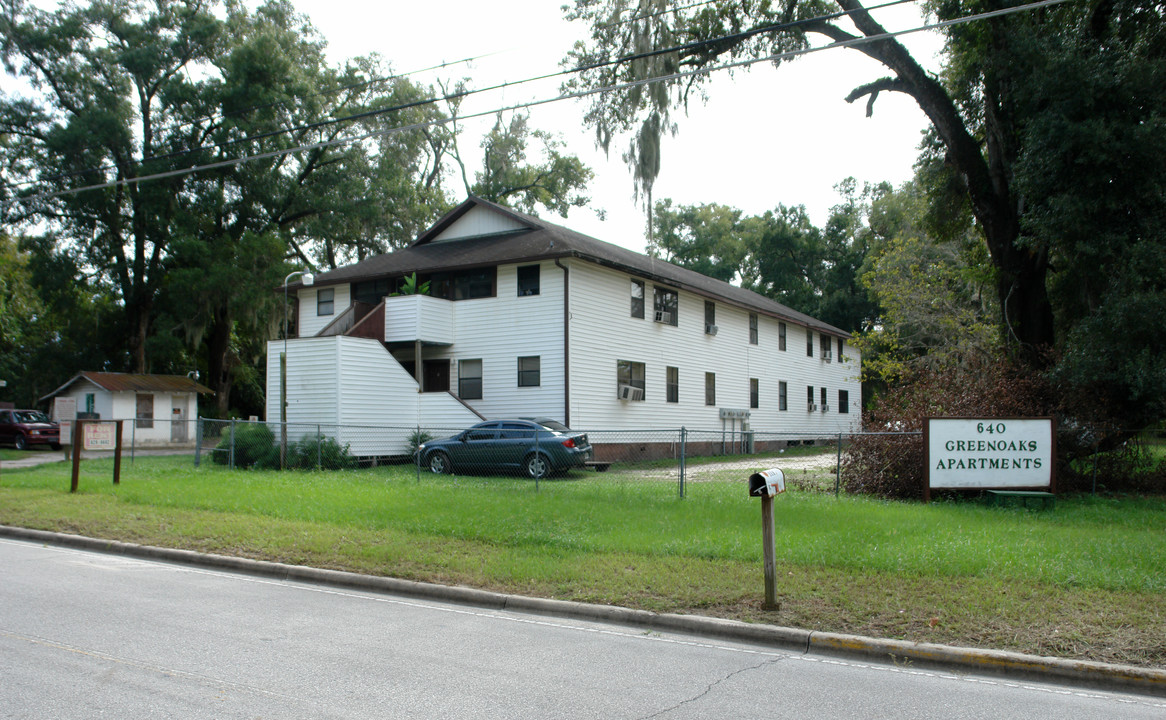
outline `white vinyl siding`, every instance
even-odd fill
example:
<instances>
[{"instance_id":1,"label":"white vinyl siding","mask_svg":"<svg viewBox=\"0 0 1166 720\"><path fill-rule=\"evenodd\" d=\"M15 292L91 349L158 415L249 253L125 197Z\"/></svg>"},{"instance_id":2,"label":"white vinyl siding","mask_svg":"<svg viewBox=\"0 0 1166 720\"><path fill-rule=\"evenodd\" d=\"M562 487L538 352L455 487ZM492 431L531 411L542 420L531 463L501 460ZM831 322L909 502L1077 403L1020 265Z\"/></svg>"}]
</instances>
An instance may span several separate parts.
<instances>
[{"instance_id":1,"label":"white vinyl siding","mask_svg":"<svg viewBox=\"0 0 1166 720\"><path fill-rule=\"evenodd\" d=\"M327 287L334 290L332 307L333 313L319 316L317 308L317 297L321 288L311 287L304 288L299 291L298 296L300 305L299 314L300 325L298 334L298 338L308 338L313 336L331 322L351 304L350 287L347 283Z\"/></svg>"},{"instance_id":2,"label":"white vinyl siding","mask_svg":"<svg viewBox=\"0 0 1166 720\"><path fill-rule=\"evenodd\" d=\"M779 351L779 322L785 322L787 341L797 347L806 341L806 333L819 331L758 313L758 344L750 344L750 310L717 301L716 318L719 331L716 336L705 334L705 298L681 290L678 301L678 326L674 327L628 316L628 287L632 275L571 259L571 322L570 329L571 425L577 429L687 428L719 431L721 408L746 409L750 408L750 379L757 379L759 387L776 389L784 381L789 389L810 385L849 390L850 414L841 414L832 406L829 414L781 413L776 402L764 403L750 415L750 427L762 432L797 431L833 433L857 428L859 415L855 400L861 396L858 378L858 351L848 347L846 362L826 363L817 357ZM645 364L645 402L622 402L611 392L612 370L619 360L634 359ZM704 373L716 373L716 406L705 406ZM679 402L668 402L667 374L669 366L677 368Z\"/></svg>"}]
</instances>

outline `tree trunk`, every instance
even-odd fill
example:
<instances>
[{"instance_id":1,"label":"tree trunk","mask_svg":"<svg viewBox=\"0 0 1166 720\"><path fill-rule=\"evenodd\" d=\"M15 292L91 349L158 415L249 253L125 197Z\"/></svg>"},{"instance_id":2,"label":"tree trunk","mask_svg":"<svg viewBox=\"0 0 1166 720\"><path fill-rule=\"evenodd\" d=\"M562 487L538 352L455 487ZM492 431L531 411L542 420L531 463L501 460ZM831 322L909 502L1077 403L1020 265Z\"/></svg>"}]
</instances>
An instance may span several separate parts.
<instances>
[{"instance_id":1,"label":"tree trunk","mask_svg":"<svg viewBox=\"0 0 1166 720\"><path fill-rule=\"evenodd\" d=\"M208 385L215 393L215 405L217 417L224 418L228 416L232 380L231 371L233 366L230 346L232 323L229 310L221 307L215 310L207 338L208 356Z\"/></svg>"}]
</instances>

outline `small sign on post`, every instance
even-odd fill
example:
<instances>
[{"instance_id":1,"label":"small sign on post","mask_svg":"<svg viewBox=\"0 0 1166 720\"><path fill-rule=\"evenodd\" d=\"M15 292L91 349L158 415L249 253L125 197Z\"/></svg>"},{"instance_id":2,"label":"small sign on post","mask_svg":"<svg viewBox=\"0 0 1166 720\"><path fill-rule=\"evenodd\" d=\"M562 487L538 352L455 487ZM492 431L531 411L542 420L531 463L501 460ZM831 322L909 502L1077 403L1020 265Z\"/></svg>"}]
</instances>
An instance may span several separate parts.
<instances>
[{"instance_id":1,"label":"small sign on post","mask_svg":"<svg viewBox=\"0 0 1166 720\"><path fill-rule=\"evenodd\" d=\"M773 500L775 496L785 491L784 474L780 469L769 469L752 474L749 479L749 494L753 497L762 497L762 516L765 594L764 610L779 610L781 604L777 602L776 583L776 565L775 526Z\"/></svg>"}]
</instances>

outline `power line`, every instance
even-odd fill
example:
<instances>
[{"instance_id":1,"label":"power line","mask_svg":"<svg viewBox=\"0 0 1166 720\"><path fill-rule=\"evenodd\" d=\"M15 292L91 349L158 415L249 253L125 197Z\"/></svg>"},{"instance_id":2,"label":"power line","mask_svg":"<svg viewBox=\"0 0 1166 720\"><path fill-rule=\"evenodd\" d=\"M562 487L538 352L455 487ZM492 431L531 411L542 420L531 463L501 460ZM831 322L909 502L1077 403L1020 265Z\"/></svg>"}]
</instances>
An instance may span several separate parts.
<instances>
[{"instance_id":1,"label":"power line","mask_svg":"<svg viewBox=\"0 0 1166 720\"><path fill-rule=\"evenodd\" d=\"M553 72L516 81L508 81L483 88L461 91L436 98L430 98L368 111L361 113L283 128L211 145L205 145L142 158L142 165L149 160L164 160L213 149L220 150L280 135L317 129L345 122L355 122L380 115L442 102L447 102L479 94L587 71L659 55L697 49L714 44L745 39L756 35L790 29L810 23L834 20L859 10L844 10L795 21L771 24L729 35L623 56L594 63L586 66ZM5 187L16 188L52 180L78 176L86 173L116 170L113 166L105 165L20 183L6 184ZM636 17L622 22L627 22L659 16L709 4L717 0L707 0L691 5ZM864 9L870 12L912 2L915 0L889 0L887 2ZM371 85L379 80L374 79L366 82ZM184 127L194 122L177 126ZM272 103L264 107L281 103Z\"/></svg>"},{"instance_id":2,"label":"power line","mask_svg":"<svg viewBox=\"0 0 1166 720\"><path fill-rule=\"evenodd\" d=\"M857 47L916 33L944 28L1065 3L1073 0L1041 0L1032 3L924 25L910 29L854 38L821 46L777 53L765 57L725 64L710 68L702 68L602 87L562 94L554 97L520 103L452 118L440 118L366 133L355 137L341 138L267 152L180 169L21 198L25 202L49 199L93 190L130 185L238 165L248 162L285 156L294 153L353 144L392 134L442 125L456 121L470 119L535 107L565 100L578 99L597 94L625 90L650 84L707 75L720 71L748 67L760 63L788 60L823 51Z\"/></svg>"},{"instance_id":3,"label":"power line","mask_svg":"<svg viewBox=\"0 0 1166 720\"><path fill-rule=\"evenodd\" d=\"M317 129L344 122L354 122L376 116L440 102L447 102L479 94L554 78L663 54L692 50L719 43L744 39L757 35L791 29L809 23L834 20L859 11L855 9L839 11L800 20L771 24L733 34L619 57L594 63L583 67L568 69L515 81L509 81L474 90L466 90L446 95L344 116L280 129L214 144L179 150L162 155L153 155L140 159L142 164L149 160L164 160L213 149L220 150L283 134ZM113 166L105 165L24 182L8 184L4 187L16 188L56 179L73 177L87 173L115 170ZM695 4L640 16L622 22L629 22L673 13L709 4L717 0L707 0ZM889 0L884 3L865 8L869 12L908 3L915 0ZM364 84L375 84L378 79L373 79ZM197 121L177 126L186 127ZM282 103L269 103L266 107ZM314 97L327 93L305 96Z\"/></svg>"}]
</instances>

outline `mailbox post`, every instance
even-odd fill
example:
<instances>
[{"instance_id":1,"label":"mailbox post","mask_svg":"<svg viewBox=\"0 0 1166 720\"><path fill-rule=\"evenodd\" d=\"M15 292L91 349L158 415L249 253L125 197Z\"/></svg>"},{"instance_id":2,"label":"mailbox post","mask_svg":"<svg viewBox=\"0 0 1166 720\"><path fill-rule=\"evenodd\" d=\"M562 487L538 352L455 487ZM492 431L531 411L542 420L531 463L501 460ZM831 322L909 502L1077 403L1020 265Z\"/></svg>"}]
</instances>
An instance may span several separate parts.
<instances>
[{"instance_id":1,"label":"mailbox post","mask_svg":"<svg viewBox=\"0 0 1166 720\"><path fill-rule=\"evenodd\" d=\"M751 497L760 497L762 502L762 516L765 594L764 610L780 610L780 605L777 601L776 578L775 523L774 519L773 498L785 490L784 475L780 469L769 469L752 474L749 479L749 493Z\"/></svg>"}]
</instances>

